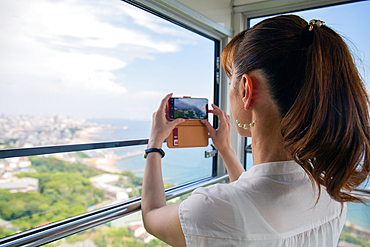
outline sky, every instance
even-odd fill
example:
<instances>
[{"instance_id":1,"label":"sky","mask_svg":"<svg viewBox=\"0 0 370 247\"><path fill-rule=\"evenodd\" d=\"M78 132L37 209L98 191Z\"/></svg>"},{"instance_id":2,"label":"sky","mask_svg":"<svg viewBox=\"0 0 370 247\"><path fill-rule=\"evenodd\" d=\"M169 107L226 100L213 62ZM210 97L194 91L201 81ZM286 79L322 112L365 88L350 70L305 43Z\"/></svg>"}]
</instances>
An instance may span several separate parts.
<instances>
[{"instance_id":1,"label":"sky","mask_svg":"<svg viewBox=\"0 0 370 247\"><path fill-rule=\"evenodd\" d=\"M54 1L56 0L10 1L0 0L0 14L2 18L0 25L0 114L57 114L90 118L121 118L141 120L149 120L164 96L171 92L178 96L185 95L212 98L214 42L143 11L119 0L111 1L98 0L94 1L78 0Z\"/></svg>"},{"instance_id":2,"label":"sky","mask_svg":"<svg viewBox=\"0 0 370 247\"><path fill-rule=\"evenodd\" d=\"M71 117L98 118L121 118L139 120L150 120L160 101L166 94L172 92L176 96L189 96L207 98L213 102L213 76L214 42L168 22L119 0L106 1L102 0L24 0L12 1L0 0L0 14L2 18L0 25L0 114L58 114ZM353 51L362 76L370 89L370 49L369 45L370 33L367 26L370 21L370 1L361 2L297 13L307 20L315 18L323 20L326 24L345 36Z\"/></svg>"}]
</instances>

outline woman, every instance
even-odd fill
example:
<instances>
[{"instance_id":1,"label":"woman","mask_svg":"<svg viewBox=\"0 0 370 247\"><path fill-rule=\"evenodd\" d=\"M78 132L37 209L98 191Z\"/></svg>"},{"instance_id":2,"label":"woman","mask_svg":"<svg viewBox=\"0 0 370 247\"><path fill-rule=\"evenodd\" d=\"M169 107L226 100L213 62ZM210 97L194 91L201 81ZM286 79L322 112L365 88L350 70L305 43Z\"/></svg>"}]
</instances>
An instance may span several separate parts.
<instances>
[{"instance_id":1,"label":"woman","mask_svg":"<svg viewBox=\"0 0 370 247\"><path fill-rule=\"evenodd\" d=\"M240 33L227 45L222 55L222 64L231 82L229 96L231 109L239 135L252 137L254 167L245 172L230 144L231 121L229 116L215 105L211 112L219 117L219 128L215 131L207 121L203 122L208 129L213 142L223 159L232 183L197 189L189 198L180 204L166 206L161 170L161 155L153 149L148 151L142 191L142 207L143 219L146 229L155 236L174 246L336 246L346 217L346 202L360 202L361 200L349 194L351 190L361 184L369 174L369 102L367 94L347 47L339 35L319 20L313 20L308 23L298 16L288 15L267 19ZM185 120L166 121L165 105L171 94L163 99L158 110L153 116L153 124L148 148L161 148L164 140L176 125Z\"/></svg>"}]
</instances>

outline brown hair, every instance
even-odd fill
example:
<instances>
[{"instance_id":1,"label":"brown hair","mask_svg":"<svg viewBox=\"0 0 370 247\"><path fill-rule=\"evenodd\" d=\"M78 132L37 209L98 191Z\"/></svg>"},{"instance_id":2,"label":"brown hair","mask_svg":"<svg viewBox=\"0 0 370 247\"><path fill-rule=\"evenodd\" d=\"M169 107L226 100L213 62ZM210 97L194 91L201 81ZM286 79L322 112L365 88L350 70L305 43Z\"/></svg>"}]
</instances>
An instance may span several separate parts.
<instances>
[{"instance_id":1,"label":"brown hair","mask_svg":"<svg viewBox=\"0 0 370 247\"><path fill-rule=\"evenodd\" d=\"M300 17L293 15L283 15L264 20L257 24L253 28L243 31L233 38L222 53L222 64L227 74L230 78L233 65L236 81L240 81L242 75L256 69L261 70L266 76L270 93L277 104L282 118L280 127L284 142L284 147L295 161L303 167L313 182L317 184L319 190L321 185L325 186L327 191L332 198L341 203L350 201L359 202L363 200L348 194L352 189L360 185L367 177L370 171L370 149L369 114L368 110L369 100L365 88L346 44L338 34L328 27L324 25L320 27L316 26L310 31L308 23Z\"/></svg>"}]
</instances>

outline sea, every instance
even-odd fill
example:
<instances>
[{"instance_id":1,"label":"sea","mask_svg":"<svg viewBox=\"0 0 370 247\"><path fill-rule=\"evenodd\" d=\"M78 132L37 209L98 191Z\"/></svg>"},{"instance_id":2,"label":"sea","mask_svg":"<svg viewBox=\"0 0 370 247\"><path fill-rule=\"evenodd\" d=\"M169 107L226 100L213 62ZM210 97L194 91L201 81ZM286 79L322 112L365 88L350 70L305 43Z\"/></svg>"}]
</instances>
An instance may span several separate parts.
<instances>
[{"instance_id":1,"label":"sea","mask_svg":"<svg viewBox=\"0 0 370 247\"><path fill-rule=\"evenodd\" d=\"M211 176L212 172L212 158L205 158L205 151L213 149L210 145L206 147L194 148L183 148L179 149L175 148L169 149L165 143L163 147L166 156L162 159L162 170L164 181L165 183L179 184L204 177ZM98 142L104 141L148 139L151 127L151 121L145 121L118 119L89 119L88 121L111 126L110 128L104 128L93 136L90 138ZM121 156L139 153L141 150L142 155L137 155L116 161L116 168L123 171L132 171L138 176L143 176L145 161L142 154L146 148L146 145L140 145L138 146L124 147L111 149L116 155Z\"/></svg>"},{"instance_id":2,"label":"sea","mask_svg":"<svg viewBox=\"0 0 370 247\"><path fill-rule=\"evenodd\" d=\"M205 158L205 151L213 149L211 146L198 148L192 148L170 149L164 143L165 156L162 160L162 172L165 183L179 184L200 178L212 175L212 158ZM151 121L145 121L121 119L89 119L88 121L109 126L94 134L91 138L93 141L100 142L104 141L148 139L151 127ZM346 221L370 232L370 202L366 204L352 203L347 203L347 216ZM120 160L116 161L116 168L121 170L134 172L138 176L143 176L145 161L142 155L136 155ZM111 149L116 155L121 156L138 153L140 151L144 152L146 145L117 148ZM248 164L246 168L250 168L252 163L251 155L247 155L247 160ZM365 186L370 186L370 182Z\"/></svg>"}]
</instances>

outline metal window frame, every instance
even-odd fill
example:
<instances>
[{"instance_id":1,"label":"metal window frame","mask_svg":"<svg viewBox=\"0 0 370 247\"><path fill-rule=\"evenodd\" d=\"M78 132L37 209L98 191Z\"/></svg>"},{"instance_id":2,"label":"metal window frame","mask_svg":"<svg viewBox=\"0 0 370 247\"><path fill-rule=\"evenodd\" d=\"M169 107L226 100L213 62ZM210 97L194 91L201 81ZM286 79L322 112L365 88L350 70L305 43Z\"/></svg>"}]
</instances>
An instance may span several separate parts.
<instances>
[{"instance_id":1,"label":"metal window frame","mask_svg":"<svg viewBox=\"0 0 370 247\"><path fill-rule=\"evenodd\" d=\"M0 150L0 159L19 157L31 156L40 155L60 153L82 151L100 149L115 148L131 146L142 145L148 144L148 139L141 139L137 140L118 141L104 142L100 142L83 144L61 145L45 146L41 147L27 148L22 148L6 149Z\"/></svg>"},{"instance_id":2,"label":"metal window frame","mask_svg":"<svg viewBox=\"0 0 370 247\"><path fill-rule=\"evenodd\" d=\"M190 8L176 1L172 0L121 0L142 9L153 14L169 21L185 28L208 38L220 40L227 37L232 37L232 31L208 18L202 15Z\"/></svg>"},{"instance_id":3,"label":"metal window frame","mask_svg":"<svg viewBox=\"0 0 370 247\"><path fill-rule=\"evenodd\" d=\"M275 1L259 2L237 6L233 6L233 13L241 13L249 19L281 14L292 12L296 12L300 11L309 10L328 7L356 2L365 1L363 0L318 0L302 1L297 3L295 0L277 0Z\"/></svg>"}]
</instances>

